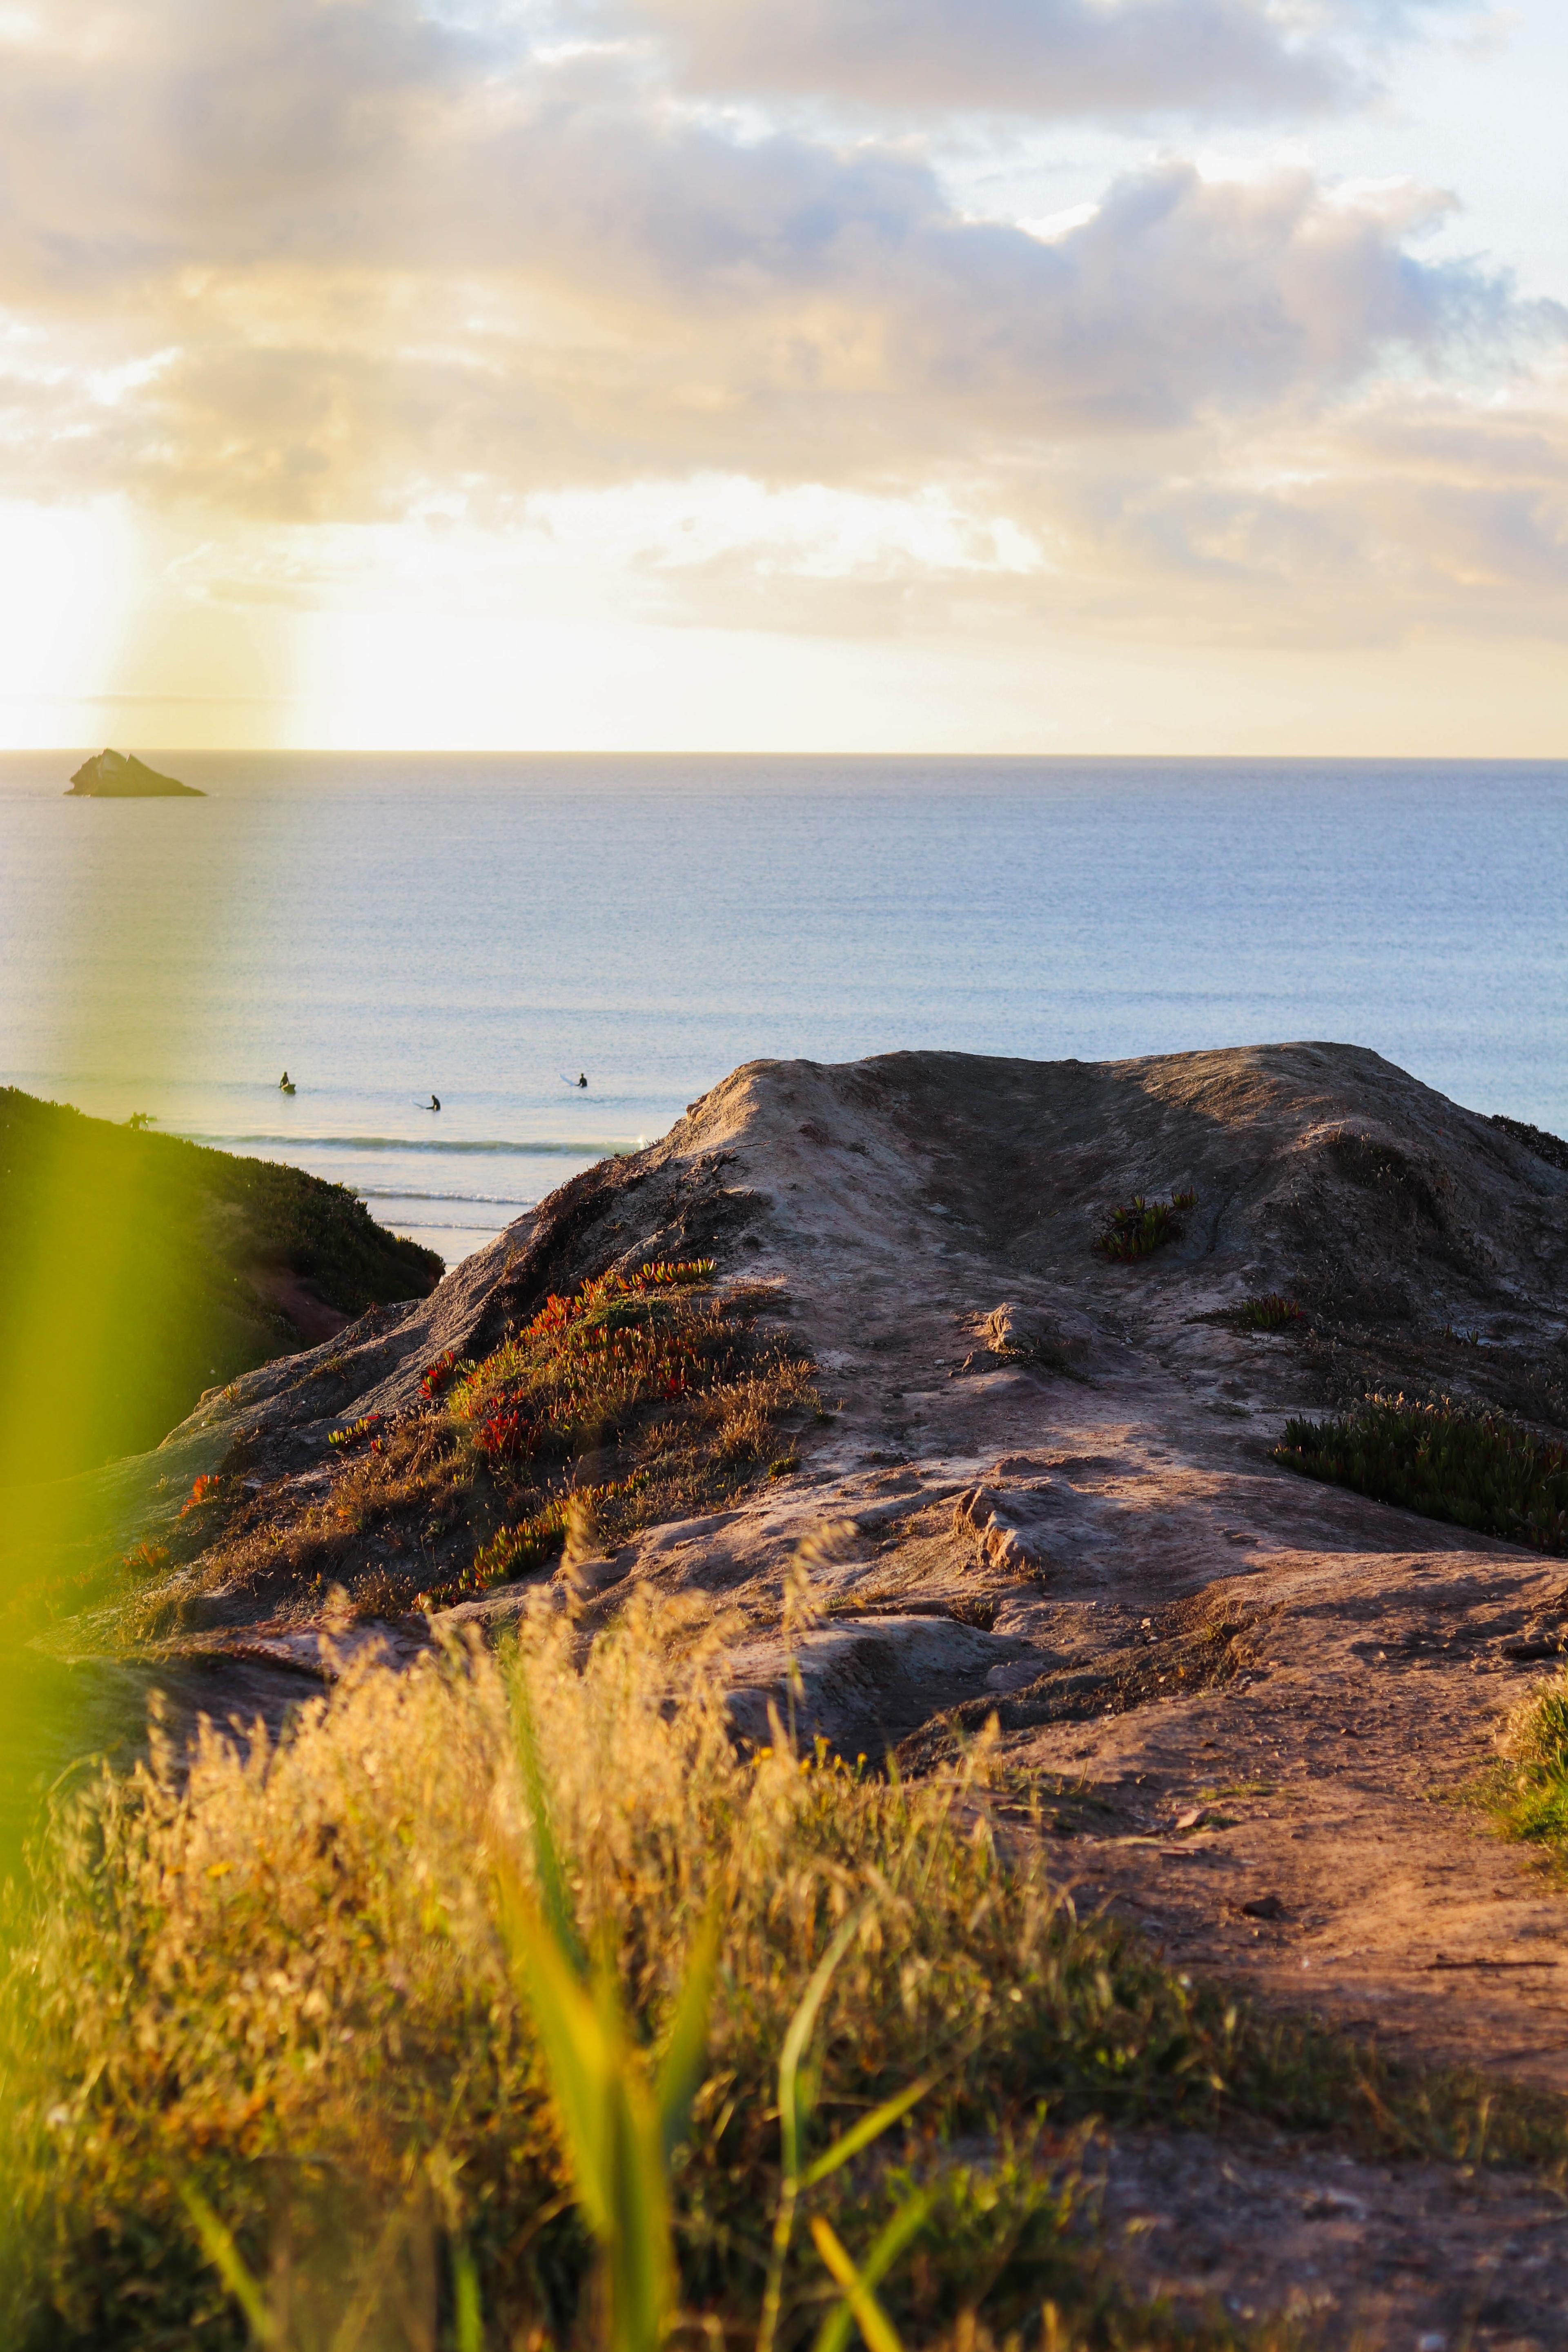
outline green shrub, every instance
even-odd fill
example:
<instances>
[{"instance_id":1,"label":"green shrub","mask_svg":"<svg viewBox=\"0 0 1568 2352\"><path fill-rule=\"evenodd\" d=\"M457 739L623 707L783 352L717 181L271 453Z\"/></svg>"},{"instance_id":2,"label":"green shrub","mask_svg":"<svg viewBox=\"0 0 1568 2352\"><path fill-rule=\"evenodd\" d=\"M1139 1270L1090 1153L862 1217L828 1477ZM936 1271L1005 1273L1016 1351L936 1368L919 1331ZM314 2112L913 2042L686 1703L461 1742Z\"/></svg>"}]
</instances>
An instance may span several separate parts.
<instances>
[{"instance_id":1,"label":"green shrub","mask_svg":"<svg viewBox=\"0 0 1568 2352\"><path fill-rule=\"evenodd\" d=\"M1142 1259L1168 1243L1180 1237L1183 1231L1178 1213L1196 1206L1196 1192L1187 1191L1174 1194L1169 1202L1149 1202L1142 1194L1134 1194L1129 1204L1113 1209L1096 1244L1101 1254L1116 1262L1133 1262Z\"/></svg>"},{"instance_id":2,"label":"green shrub","mask_svg":"<svg viewBox=\"0 0 1568 2352\"><path fill-rule=\"evenodd\" d=\"M1511 1741L1516 1769L1500 1779L1493 1790L1493 1809L1506 1835L1552 1849L1559 1860L1568 1859L1568 1675L1535 1693L1513 1725Z\"/></svg>"},{"instance_id":3,"label":"green shrub","mask_svg":"<svg viewBox=\"0 0 1568 2352\"><path fill-rule=\"evenodd\" d=\"M0 1360L0 1486L63 1476L154 1445L214 1387L302 1344L300 1333L271 1299L286 1272L308 1279L327 1304L351 1318L371 1306L429 1293L444 1271L438 1255L379 1226L351 1191L298 1170L94 1118L9 1088L0 1088L0 1286L6 1304L6 1348Z\"/></svg>"},{"instance_id":4,"label":"green shrub","mask_svg":"<svg viewBox=\"0 0 1568 2352\"><path fill-rule=\"evenodd\" d=\"M1411 1402L1403 1398L1374 1397L1345 1416L1321 1423L1289 1420L1273 1458L1296 1471L1415 1511L1552 1554L1568 1554L1568 1449L1496 1413L1445 1402L1436 1404Z\"/></svg>"},{"instance_id":5,"label":"green shrub","mask_svg":"<svg viewBox=\"0 0 1568 2352\"><path fill-rule=\"evenodd\" d=\"M1299 1304L1283 1294L1271 1293L1259 1297L1247 1299L1236 1310L1235 1322L1241 1330L1258 1332L1275 1332L1298 1327L1306 1320L1305 1312Z\"/></svg>"}]
</instances>

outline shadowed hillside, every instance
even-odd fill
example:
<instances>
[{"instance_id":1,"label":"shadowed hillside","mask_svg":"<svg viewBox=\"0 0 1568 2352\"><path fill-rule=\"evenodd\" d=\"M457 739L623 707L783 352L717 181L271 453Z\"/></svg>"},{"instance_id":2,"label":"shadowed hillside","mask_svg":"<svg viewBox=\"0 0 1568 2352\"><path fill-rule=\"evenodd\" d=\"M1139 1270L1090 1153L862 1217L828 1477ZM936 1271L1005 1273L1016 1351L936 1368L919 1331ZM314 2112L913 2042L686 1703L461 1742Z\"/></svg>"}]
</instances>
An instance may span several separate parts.
<instances>
[{"instance_id":1,"label":"shadowed hillside","mask_svg":"<svg viewBox=\"0 0 1568 2352\"><path fill-rule=\"evenodd\" d=\"M425 1295L443 1270L435 1254L384 1230L348 1190L278 1163L245 1159L112 1124L11 1089L0 1091L0 1296L5 1299L6 1353L0 1370L0 1485L64 1475L155 1444L206 1391L277 1356L319 1341L374 1304Z\"/></svg>"}]
</instances>

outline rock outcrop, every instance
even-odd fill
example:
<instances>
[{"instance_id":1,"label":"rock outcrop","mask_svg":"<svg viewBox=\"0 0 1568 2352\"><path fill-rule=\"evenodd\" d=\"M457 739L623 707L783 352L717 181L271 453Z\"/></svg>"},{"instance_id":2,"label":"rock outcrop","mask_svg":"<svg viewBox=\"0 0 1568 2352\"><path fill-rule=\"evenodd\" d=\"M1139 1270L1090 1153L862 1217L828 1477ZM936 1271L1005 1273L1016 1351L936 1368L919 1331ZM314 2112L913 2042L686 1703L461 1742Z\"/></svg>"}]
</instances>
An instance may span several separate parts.
<instances>
[{"instance_id":1,"label":"rock outcrop","mask_svg":"<svg viewBox=\"0 0 1568 2352\"><path fill-rule=\"evenodd\" d=\"M553 1567L436 1617L434 1634L504 1627L541 1589L595 1623L650 1587L736 1624L732 1716L739 1734L763 1738L775 1714L852 1756L897 1749L906 1770L948 1769L983 1738L1009 1786L1029 1792L1082 1900L1114 1900L1189 1963L1344 2017L1374 2011L1384 2043L1477 2063L1506 2048L1514 2072L1568 2087L1555 1986L1568 1965L1568 1910L1469 1813L1429 1800L1479 1775L1563 1615L1563 1564L1294 1475L1272 1458L1285 1418L1386 1389L1488 1401L1549 1430L1568 1427L1568 1171L1552 1139L1460 1108L1367 1050L1307 1043L1086 1066L910 1052L842 1066L760 1061L734 1072L649 1150L581 1174L417 1303L366 1315L314 1354L261 1369L207 1399L170 1447L202 1447L275 1513L253 1556L286 1562L292 1526L328 1522L345 1465L327 1439L358 1416L431 1413L420 1373L445 1351L482 1354L555 1293L615 1266L710 1255L719 1285L765 1297L815 1358L826 1416L706 1516L644 1528L577 1582ZM331 1680L346 1651L343 1616L273 1581L201 1590L158 1654L190 1705L283 1713L303 1670ZM427 1622L388 1606L396 1564L348 1531L339 1545L356 1653L378 1639L395 1662L432 1638ZM1097 1245L1111 1209L1187 1195L1179 1236L1140 1263L1114 1263ZM1248 1331L1238 1308L1280 1292L1305 1310L1287 1329Z\"/></svg>"},{"instance_id":2,"label":"rock outcrop","mask_svg":"<svg viewBox=\"0 0 1568 2352\"><path fill-rule=\"evenodd\" d=\"M205 793L149 767L132 754L127 756L109 749L85 761L73 775L66 796L131 798L155 797L205 797Z\"/></svg>"}]
</instances>

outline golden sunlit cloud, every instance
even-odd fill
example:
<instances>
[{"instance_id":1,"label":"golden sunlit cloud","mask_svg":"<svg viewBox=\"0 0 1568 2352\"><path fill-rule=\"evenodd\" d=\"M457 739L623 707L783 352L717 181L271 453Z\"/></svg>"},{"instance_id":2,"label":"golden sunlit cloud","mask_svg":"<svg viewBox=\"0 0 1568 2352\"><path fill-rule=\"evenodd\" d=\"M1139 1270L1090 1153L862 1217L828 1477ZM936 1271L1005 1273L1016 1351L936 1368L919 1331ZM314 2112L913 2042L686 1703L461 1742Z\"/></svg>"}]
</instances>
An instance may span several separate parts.
<instances>
[{"instance_id":1,"label":"golden sunlit cloud","mask_svg":"<svg viewBox=\"0 0 1568 2352\"><path fill-rule=\"evenodd\" d=\"M0 15L0 112L15 226L0 257L0 481L26 562L0 682L9 740L83 740L132 730L141 741L378 741L394 723L431 742L772 743L810 714L811 742L861 741L892 680L927 680L885 736L903 742L910 711L942 743L1102 742L1099 683L1121 667L1152 692L1169 645L1213 674L1314 646L1336 660L1375 640L1412 682L1438 641L1529 640L1528 741L1557 726L1552 673L1568 612L1564 312L1453 247L1450 198L1401 180L1332 181L1301 160L1192 161L1165 142L1052 213L961 203L942 166L943 124L984 142L988 119L1311 121L1365 100L1391 41L1418 37L1433 11L1206 0L900 0L783 11L697 0L434 7L410 0L282 0L265 12L216 12L187 0L57 0ZM1179 692L1167 704L1173 746L1214 723Z\"/></svg>"}]
</instances>

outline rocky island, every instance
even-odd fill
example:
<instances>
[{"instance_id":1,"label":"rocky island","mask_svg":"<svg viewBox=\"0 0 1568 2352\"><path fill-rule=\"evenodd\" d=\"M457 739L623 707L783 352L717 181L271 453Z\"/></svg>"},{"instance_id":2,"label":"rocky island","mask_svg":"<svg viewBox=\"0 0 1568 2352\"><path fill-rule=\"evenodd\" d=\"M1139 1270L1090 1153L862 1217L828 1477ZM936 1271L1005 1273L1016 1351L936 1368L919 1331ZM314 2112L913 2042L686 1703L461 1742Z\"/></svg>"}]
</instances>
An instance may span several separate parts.
<instances>
[{"instance_id":1,"label":"rocky island","mask_svg":"<svg viewBox=\"0 0 1568 2352\"><path fill-rule=\"evenodd\" d=\"M844 1066L758 1061L733 1072L652 1148L580 1174L420 1300L374 1308L316 1349L234 1378L164 1442L168 1492L136 1531L149 1548L76 1636L159 1679L164 1746L198 1715L250 1727L249 1779L208 1745L144 1874L184 1886L177 1952L210 1951L212 2015L144 2030L164 2069L144 2094L165 2144L237 2168L258 2129L324 2147L339 2109L304 2104L262 2064L263 1991L237 2022L235 1984L304 1983L339 1913L396 1937L397 2032L494 2053L497 1949L473 1863L517 1796L496 1643L521 1634L552 1801L587 1841L683 1780L809 1824L760 1883L757 1958L732 1921L725 1985L773 1968L801 1982L816 1943L778 1958L812 1885L869 1886L895 2023L945 1978L977 2048L953 2126L994 2181L1076 2182L1052 2294L1110 2296L1131 2332L1052 2341L1232 2345L1231 2323L1288 2321L1292 2344L1561 2344L1568 2292L1556 2188L1568 2150L1568 1896L1499 1811L1539 1774L1567 1640L1568 1150L1552 1136L1460 1108L1365 1049L1300 1043L1090 1066L902 1052ZM874 1953L833 2042L836 2095L857 2112L918 2071L912 2044L879 2074ZM430 2094L475 2178L501 2178L504 2098L458 2109L442 2058ZM107 2256L94 2158L75 2156L82 2277L142 2277L133 2231ZM931 2342L984 2266L941 2242L930 2310L891 2290L907 2341ZM728 2180L730 2101L697 2116L689 2179ZM487 2310L532 2307L498 2226L484 2273ZM344 2056L341 2144L351 2151L383 2078ZM963 1832L937 1865L875 1842L951 1819ZM138 2111L98 2096L93 2147L132 2147ZM751 2084L735 1994L720 2063ZM908 2158L923 2180L951 2161L936 2126ZM843 2229L869 2242L880 2172ZM345 1957L364 2015L386 1980ZM116 1996L138 2019L140 1944ZM766 1780L787 1738L805 1751L784 1782ZM690 1823L668 1843L700 1885Z\"/></svg>"},{"instance_id":2,"label":"rocky island","mask_svg":"<svg viewBox=\"0 0 1568 2352\"><path fill-rule=\"evenodd\" d=\"M147 766L133 754L124 755L107 748L100 753L89 759L74 773L66 796L129 798L157 797L205 797L205 793Z\"/></svg>"}]
</instances>

